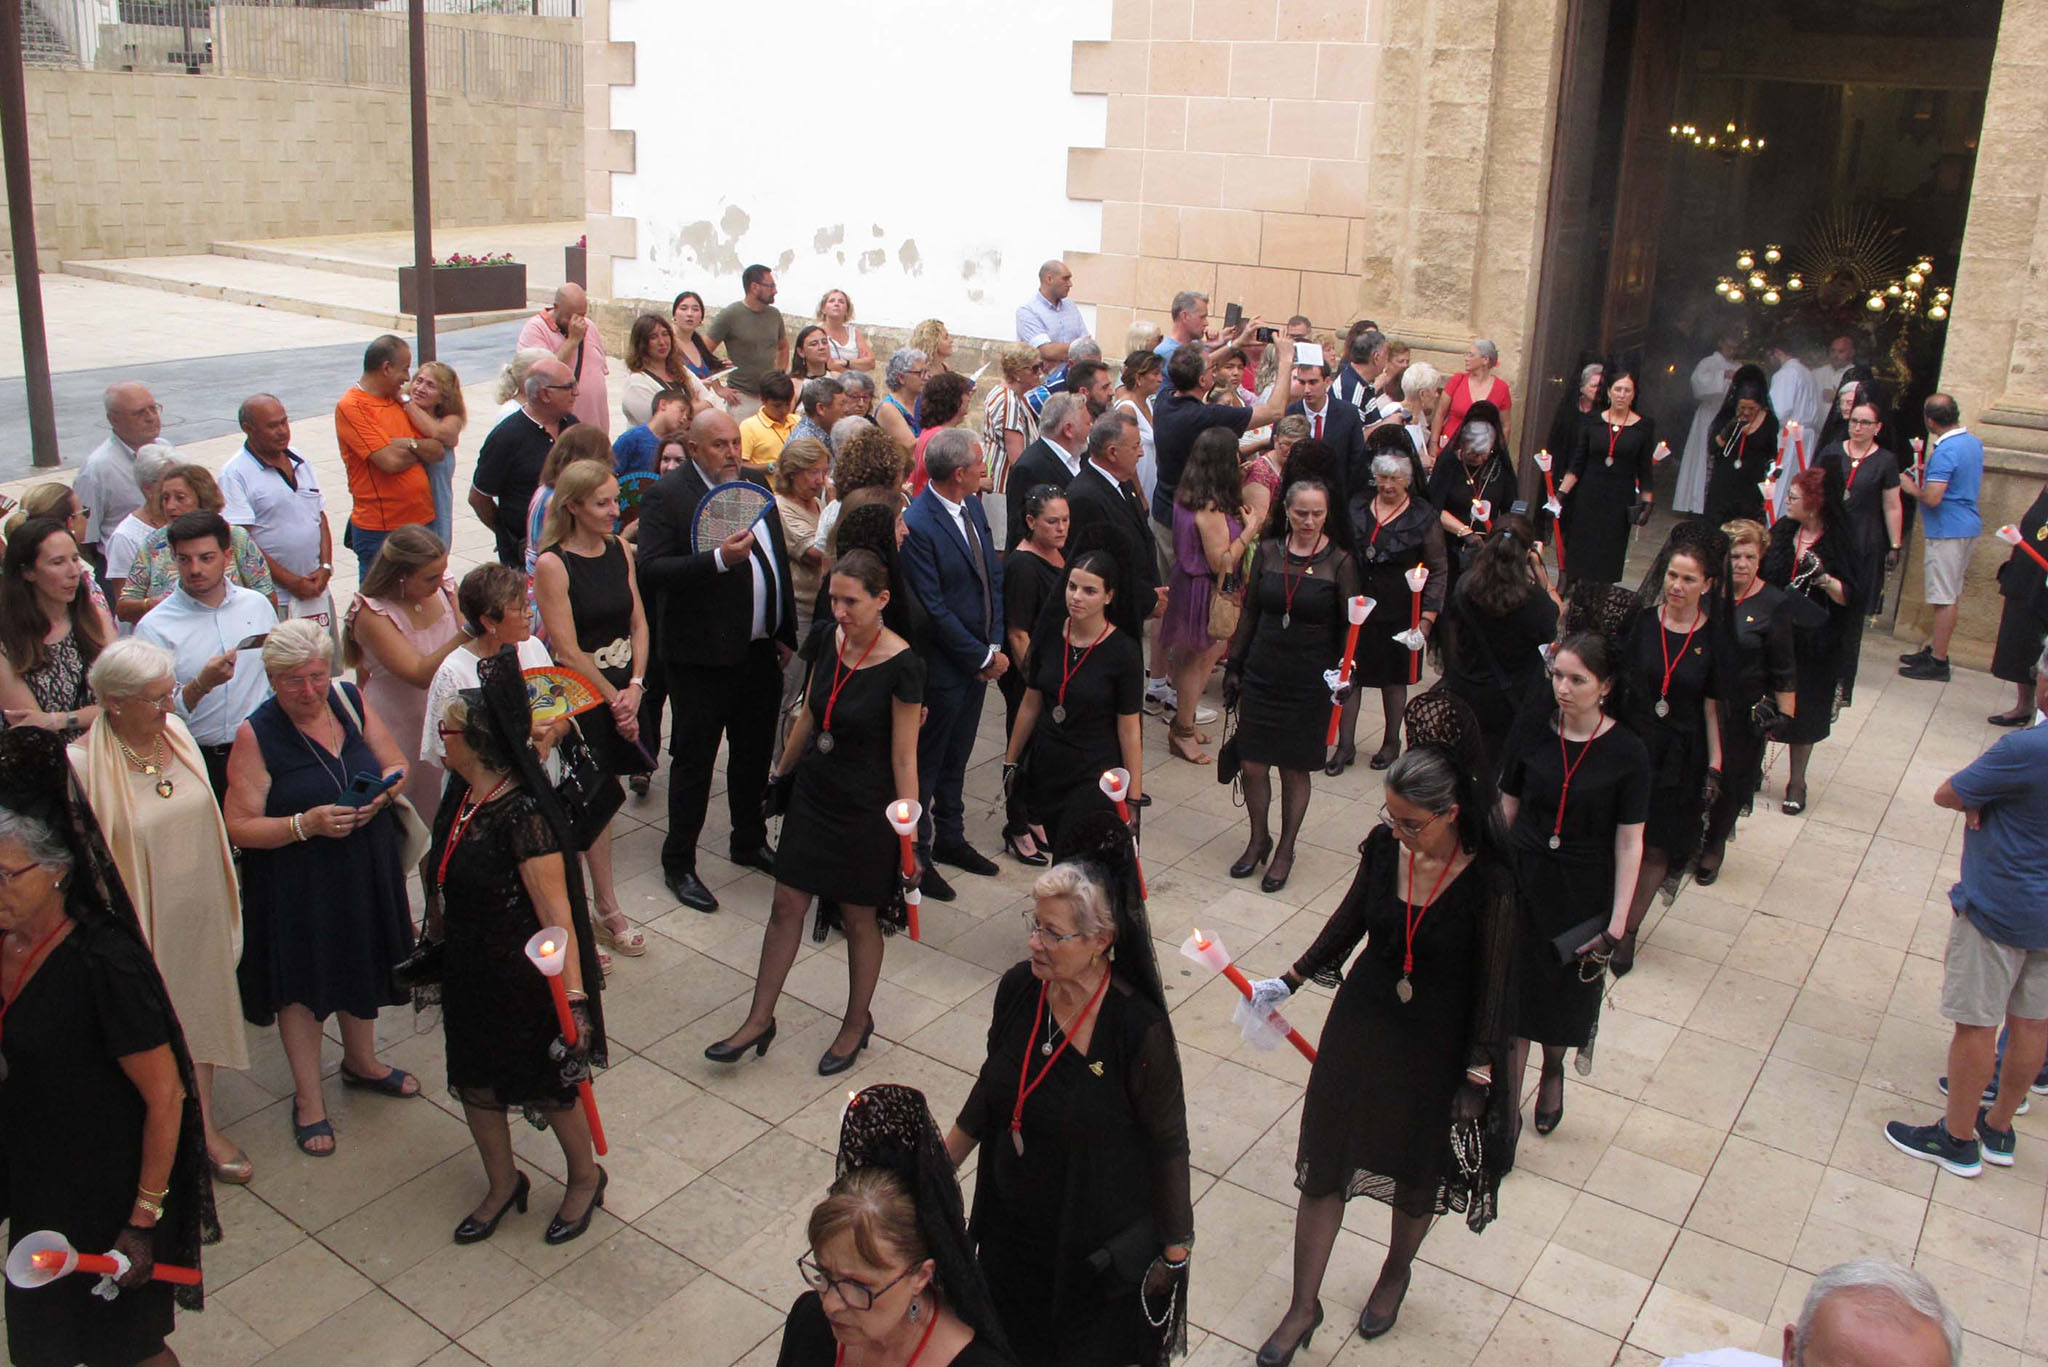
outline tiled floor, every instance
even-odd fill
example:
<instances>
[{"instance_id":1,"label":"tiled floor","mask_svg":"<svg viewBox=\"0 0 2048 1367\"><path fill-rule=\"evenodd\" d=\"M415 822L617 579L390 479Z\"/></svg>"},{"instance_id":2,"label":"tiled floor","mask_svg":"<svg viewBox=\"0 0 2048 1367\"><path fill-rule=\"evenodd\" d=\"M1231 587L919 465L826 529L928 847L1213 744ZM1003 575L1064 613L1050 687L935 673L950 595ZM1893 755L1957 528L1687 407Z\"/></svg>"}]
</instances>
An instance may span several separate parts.
<instances>
[{"instance_id":1,"label":"tiled floor","mask_svg":"<svg viewBox=\"0 0 2048 1367\"><path fill-rule=\"evenodd\" d=\"M1528 1133L1493 1226L1476 1238L1453 1219L1431 1233L1398 1329L1372 1346L1327 1328L1300 1363L1646 1364L1674 1352L1729 1345L1771 1350L1817 1269L1864 1252L1912 1262L1935 1280L1968 1327L1971 1364L2048 1364L2048 1293L2040 1285L2048 1123L2023 1117L2018 1166L1964 1182L1897 1155L1880 1138L1884 1119L1933 1115L1948 1032L1934 1010L1961 826L1927 800L1937 783L1997 735L1981 719L2011 702L2010 687L1970 673L1943 687L1895 678L1889 638L1871 638L1858 702L1815 756L1810 810L1793 819L1766 802L1744 825L1718 884L1657 913L1636 971L1610 994L1592 1077L1571 1076L1565 1124L1548 1139ZM447 1234L481 1194L480 1168L442 1081L442 1046L433 1021L390 1012L380 1027L391 1060L423 1076L425 1099L399 1103L329 1087L340 1151L328 1161L299 1156L288 1138L287 1075L274 1033L252 1032L253 1070L218 1078L218 1108L258 1167L252 1187L221 1190L227 1241L206 1253L210 1309L182 1317L172 1343L191 1367L273 1364L766 1367L773 1362L806 1212L828 1183L838 1110L848 1089L888 1079L923 1087L943 1123L966 1095L999 973L1021 955L1014 912L1025 905L1029 872L1007 862L998 879L959 878L960 901L925 906L923 943L889 942L874 1046L845 1078L815 1076L844 988L843 947L804 945L768 1057L720 1070L699 1055L744 1014L771 884L722 860L727 820L714 809L700 870L724 903L711 917L673 905L658 877L664 786L620 817L617 862L630 913L651 931L647 957L620 961L607 995L615 1064L597 1086L611 1140L609 1205L582 1241L552 1250L539 1237L560 1198L556 1145L522 1126L517 1145L536 1182L533 1208L481 1246L454 1248ZM1255 1054L1236 1040L1228 986L1194 971L1173 949L1194 923L1218 932L1253 973L1276 973L1309 942L1342 891L1378 802L1379 777L1362 768L1317 784L1303 848L1287 892L1270 898L1224 873L1242 846L1241 818L1213 775L1164 756L1164 727L1149 722L1145 867L1187 1080L1200 1236L1192 1310L1194 1367L1245 1363L1287 1299L1294 1150L1306 1064L1290 1052ZM1363 1201L1351 1209L1324 1291L1332 1329L1355 1317L1383 1254L1385 1210ZM969 782L973 834L992 848L1000 711L989 709ZM299 442L330 490L343 489L329 422L297 413ZM489 552L480 527L460 517L455 572ZM1313 1037L1328 994L1312 988L1293 1014ZM217 463L235 442L190 448Z\"/></svg>"}]
</instances>

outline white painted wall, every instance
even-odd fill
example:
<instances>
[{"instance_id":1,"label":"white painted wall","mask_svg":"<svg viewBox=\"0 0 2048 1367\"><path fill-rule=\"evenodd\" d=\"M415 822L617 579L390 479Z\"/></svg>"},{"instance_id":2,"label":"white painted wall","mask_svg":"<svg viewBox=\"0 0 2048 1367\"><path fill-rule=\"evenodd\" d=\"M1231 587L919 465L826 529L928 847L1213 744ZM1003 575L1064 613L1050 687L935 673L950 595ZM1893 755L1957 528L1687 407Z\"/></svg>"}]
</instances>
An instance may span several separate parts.
<instances>
[{"instance_id":1,"label":"white painted wall","mask_svg":"<svg viewBox=\"0 0 2048 1367\"><path fill-rule=\"evenodd\" d=\"M1036 289L1036 269L1045 258L1100 247L1100 205L1066 198L1067 148L1103 145L1106 99L1070 93L1073 41L1108 37L1109 0L784 0L781 4L611 0L611 39L636 44L637 87L611 89L612 127L636 132L636 174L612 176L613 214L638 219L638 260L614 262L614 294L665 300L686 287L703 293L713 309L741 294L740 270L757 261L776 268L783 309L806 315L829 287L848 290L859 320L904 327L933 315L963 336L1013 337L1015 308ZM703 125L707 112L727 133L711 141L684 134Z\"/></svg>"}]
</instances>

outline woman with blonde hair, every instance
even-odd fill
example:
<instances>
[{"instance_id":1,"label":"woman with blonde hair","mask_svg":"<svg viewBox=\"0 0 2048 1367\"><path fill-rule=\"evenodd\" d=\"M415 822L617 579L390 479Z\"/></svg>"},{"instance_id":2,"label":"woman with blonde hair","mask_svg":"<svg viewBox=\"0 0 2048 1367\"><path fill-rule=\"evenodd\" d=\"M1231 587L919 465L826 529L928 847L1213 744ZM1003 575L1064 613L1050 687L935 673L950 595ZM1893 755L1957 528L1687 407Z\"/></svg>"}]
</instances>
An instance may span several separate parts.
<instances>
[{"instance_id":1,"label":"woman with blonde hair","mask_svg":"<svg viewBox=\"0 0 2048 1367\"><path fill-rule=\"evenodd\" d=\"M817 306L817 316L830 345L830 369L834 374L849 369L871 372L876 362L870 344L852 324L854 309L847 291L835 287L825 292Z\"/></svg>"},{"instance_id":2,"label":"woman with blonde hair","mask_svg":"<svg viewBox=\"0 0 2048 1367\"><path fill-rule=\"evenodd\" d=\"M219 514L226 501L211 470L198 463L172 465L160 475L155 500L163 522L147 533L133 557L115 603L121 621L137 623L178 585L178 568L168 539L170 522L187 513L197 511ZM274 600L275 592L267 561L243 527L231 526L229 580Z\"/></svg>"},{"instance_id":3,"label":"woman with blonde hair","mask_svg":"<svg viewBox=\"0 0 2048 1367\"><path fill-rule=\"evenodd\" d=\"M950 358L955 348L955 340L945 324L937 318L926 318L914 326L906 343L907 347L923 352L927 361L928 377L951 372Z\"/></svg>"},{"instance_id":4,"label":"woman with blonde hair","mask_svg":"<svg viewBox=\"0 0 2048 1367\"><path fill-rule=\"evenodd\" d=\"M521 407L523 403L524 386L528 371L535 362L550 358L554 353L544 348L533 347L518 350L512 359L499 373L496 399L499 405L493 419L494 423Z\"/></svg>"},{"instance_id":5,"label":"woman with blonde hair","mask_svg":"<svg viewBox=\"0 0 2048 1367\"><path fill-rule=\"evenodd\" d=\"M612 531L618 515L618 483L607 465L578 460L560 471L539 541L533 592L556 662L585 676L609 705L580 715L577 727L610 780L606 797L578 818L579 837L587 839L596 939L620 953L635 957L645 952L646 940L621 911L614 882L609 821L623 798L615 776L647 773L654 767L637 745L649 627L634 573L633 552Z\"/></svg>"},{"instance_id":6,"label":"woman with blonde hair","mask_svg":"<svg viewBox=\"0 0 2048 1367\"><path fill-rule=\"evenodd\" d=\"M153 643L130 639L115 641L93 662L89 679L102 715L69 749L69 761L100 826L184 1030L195 1067L197 1094L210 1164L216 1181L245 1185L254 1174L250 1160L217 1127L211 1090L214 1067L246 1070L250 1064L235 975L242 942L239 883L228 838L201 753L183 721L173 714L175 653Z\"/></svg>"},{"instance_id":7,"label":"woman with blonde hair","mask_svg":"<svg viewBox=\"0 0 2048 1367\"><path fill-rule=\"evenodd\" d=\"M1004 383L993 387L984 402L984 438L994 465L1005 474L1037 436L1037 419L1024 396L1037 384L1044 368L1035 348L1021 342L1004 346L997 357ZM1000 492L1004 481L999 481L996 487Z\"/></svg>"},{"instance_id":8,"label":"woman with blonde hair","mask_svg":"<svg viewBox=\"0 0 2048 1367\"><path fill-rule=\"evenodd\" d=\"M448 365L437 361L425 361L418 366L403 399L407 415L419 436L441 442L446 450L442 458L425 465L434 498L435 515L430 527L444 545L449 544L452 532L453 486L457 442L468 420L459 377Z\"/></svg>"}]
</instances>

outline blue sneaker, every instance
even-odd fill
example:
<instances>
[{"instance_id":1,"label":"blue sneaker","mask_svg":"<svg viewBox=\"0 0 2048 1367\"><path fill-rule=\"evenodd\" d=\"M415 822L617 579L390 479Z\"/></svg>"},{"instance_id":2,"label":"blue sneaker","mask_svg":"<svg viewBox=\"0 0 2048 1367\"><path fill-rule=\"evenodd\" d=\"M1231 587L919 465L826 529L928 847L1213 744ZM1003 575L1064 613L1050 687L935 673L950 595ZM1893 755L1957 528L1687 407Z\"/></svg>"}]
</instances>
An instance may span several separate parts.
<instances>
[{"instance_id":1,"label":"blue sneaker","mask_svg":"<svg viewBox=\"0 0 2048 1367\"><path fill-rule=\"evenodd\" d=\"M2016 1136L2013 1129L1998 1130L1988 1124L1986 1109L1979 1109L1976 1124L1976 1135L1981 1147L1983 1160L1999 1166L2012 1167L2015 1161Z\"/></svg>"},{"instance_id":2,"label":"blue sneaker","mask_svg":"<svg viewBox=\"0 0 2048 1367\"><path fill-rule=\"evenodd\" d=\"M1894 1148L1911 1157L1935 1163L1958 1177L1973 1178L1982 1173L1982 1159L1978 1139L1959 1140L1949 1133L1944 1122L1939 1120L1926 1126L1913 1126L1901 1121L1888 1122L1883 1133Z\"/></svg>"},{"instance_id":3,"label":"blue sneaker","mask_svg":"<svg viewBox=\"0 0 2048 1367\"><path fill-rule=\"evenodd\" d=\"M1981 1105L1987 1109L1996 1103L1998 1090L1998 1083L1995 1076L1993 1082L1986 1087L1980 1097ZM2023 1098L2015 1112L2016 1116L2029 1113L2031 1106L2031 1098ZM1945 1099L1949 1094L1948 1078L1943 1076L1938 1079L1938 1090ZM2038 1088L2034 1089L2048 1094L2048 1088Z\"/></svg>"}]
</instances>

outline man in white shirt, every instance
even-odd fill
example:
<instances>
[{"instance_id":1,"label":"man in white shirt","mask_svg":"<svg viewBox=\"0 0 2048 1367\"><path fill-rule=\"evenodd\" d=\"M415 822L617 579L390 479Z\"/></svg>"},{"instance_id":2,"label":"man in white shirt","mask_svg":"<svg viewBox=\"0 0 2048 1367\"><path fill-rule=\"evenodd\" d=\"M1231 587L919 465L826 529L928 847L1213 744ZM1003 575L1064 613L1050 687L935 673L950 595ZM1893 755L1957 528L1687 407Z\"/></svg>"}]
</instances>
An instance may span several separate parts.
<instances>
[{"instance_id":1,"label":"man in white shirt","mask_svg":"<svg viewBox=\"0 0 2048 1367\"><path fill-rule=\"evenodd\" d=\"M1823 413L1821 394L1812 371L1797 357L1795 340L1785 333L1773 338L1766 351L1766 360L1772 371L1769 395L1774 412L1780 421L1779 458L1781 473L1776 485L1773 518L1782 517L1791 479L1802 469L1814 464L1819 454L1816 445Z\"/></svg>"},{"instance_id":2,"label":"man in white shirt","mask_svg":"<svg viewBox=\"0 0 2048 1367\"><path fill-rule=\"evenodd\" d=\"M237 414L246 445L223 466L219 478L226 520L245 529L266 561L276 588L275 604L282 617L301 616L324 619L322 625L333 625L328 586L331 576L331 534L317 477L310 463L290 448L291 425L283 403L271 394L257 394L243 401Z\"/></svg>"},{"instance_id":3,"label":"man in white shirt","mask_svg":"<svg viewBox=\"0 0 2048 1367\"><path fill-rule=\"evenodd\" d=\"M227 521L217 513L193 512L172 521L167 539L179 570L179 585L137 625L135 637L166 647L176 655L174 704L202 751L217 800L224 800L227 784L227 759L238 726L271 694L268 678L256 653L261 644L243 644L268 633L278 618L268 597L229 582L231 532Z\"/></svg>"},{"instance_id":4,"label":"man in white shirt","mask_svg":"<svg viewBox=\"0 0 2048 1367\"><path fill-rule=\"evenodd\" d=\"M1049 366L1058 366L1068 362L1071 344L1089 336L1079 308L1067 301L1072 285L1072 273L1065 263L1056 259L1044 262L1038 271L1039 290L1016 310L1015 321L1018 340L1037 349L1041 359Z\"/></svg>"},{"instance_id":5,"label":"man in white shirt","mask_svg":"<svg viewBox=\"0 0 2048 1367\"><path fill-rule=\"evenodd\" d=\"M1782 1367L1954 1367L1962 1358L1962 1323L1923 1274L1876 1257L1863 1257L1826 1268L1811 1282L1796 1323L1783 1326ZM1782 1360L1740 1349L1720 1349L1664 1359L1662 1367L1775 1367Z\"/></svg>"},{"instance_id":6,"label":"man in white shirt","mask_svg":"<svg viewBox=\"0 0 2048 1367\"><path fill-rule=\"evenodd\" d=\"M1829 344L1829 363L1814 369L1812 373L1821 393L1823 411L1835 401L1844 373L1857 362L1855 339L1845 334L1833 338Z\"/></svg>"},{"instance_id":7,"label":"man in white shirt","mask_svg":"<svg viewBox=\"0 0 2048 1367\"><path fill-rule=\"evenodd\" d=\"M134 471L135 456L142 446L159 441L162 428L162 409L146 386L134 381L114 383L103 392L104 409L112 434L87 459L72 485L87 514L82 547L105 583L107 569L100 551L106 537L145 502ZM126 575L127 564L111 567L115 575Z\"/></svg>"}]
</instances>

